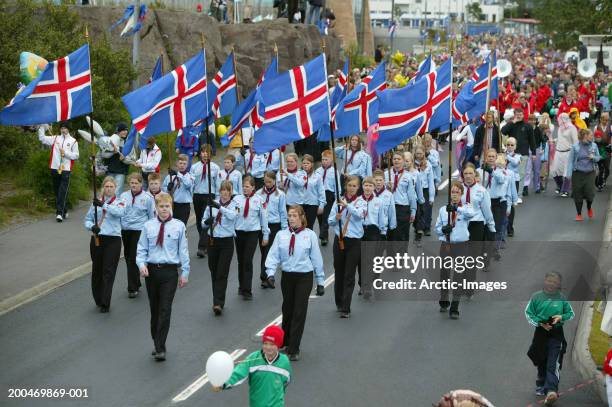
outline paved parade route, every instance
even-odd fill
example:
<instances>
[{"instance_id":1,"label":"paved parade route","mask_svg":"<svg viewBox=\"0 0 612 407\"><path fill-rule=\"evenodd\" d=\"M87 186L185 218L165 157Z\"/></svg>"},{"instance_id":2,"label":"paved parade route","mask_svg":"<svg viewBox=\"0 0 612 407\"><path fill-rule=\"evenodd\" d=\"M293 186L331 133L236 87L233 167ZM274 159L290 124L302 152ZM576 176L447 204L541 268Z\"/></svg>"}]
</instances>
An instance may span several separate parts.
<instances>
[{"instance_id":1,"label":"paved parade route","mask_svg":"<svg viewBox=\"0 0 612 407\"><path fill-rule=\"evenodd\" d=\"M144 286L138 299L127 299L125 263L121 260L117 274L110 314L100 314L92 301L89 274L43 297L0 317L0 340L3 362L0 377L4 392L2 406L60 405L59 401L39 400L20 401L6 398L7 388L88 388L88 400L68 403L72 405L103 406L243 406L248 404L248 385L220 393L213 393L203 377L207 357L216 350L232 351L239 359L260 347L260 338L255 334L280 315L281 289L262 290L254 283L254 300L246 303L237 294L237 270L234 257L230 275L225 312L221 318L213 317L208 260L195 258L196 229L191 226L188 232L192 265L189 286L177 291L168 341L168 360L161 364L149 357L152 345L148 330L149 312ZM287 394L287 404L293 406L428 406L447 390L458 388L471 388L481 392L497 406L526 406L537 401L534 395L535 370L526 355L533 331L524 316L525 302L487 302L477 297L461 306L461 320L455 321L438 312L437 303L427 302L355 300L351 319L339 320L333 300L332 247L322 247L329 285L323 298L311 298L302 346L302 361L292 363L294 375ZM604 223L602 218L609 194L609 187L594 200L595 220L578 223L573 220L573 201L553 196L554 192L538 195L532 194L518 207L514 241L568 240L595 241L600 240ZM561 377L560 392L583 382L572 366L570 354L578 316L565 329L569 347ZM587 385L562 397L558 406L603 406ZM86 233L82 231L83 243L79 248L82 255L87 255ZM433 214L446 198L445 189L438 197ZM580 304L573 303L575 313L580 313ZM54 225L59 232L65 225ZM258 252L253 264L260 262ZM64 255L57 253L49 261Z\"/></svg>"}]
</instances>

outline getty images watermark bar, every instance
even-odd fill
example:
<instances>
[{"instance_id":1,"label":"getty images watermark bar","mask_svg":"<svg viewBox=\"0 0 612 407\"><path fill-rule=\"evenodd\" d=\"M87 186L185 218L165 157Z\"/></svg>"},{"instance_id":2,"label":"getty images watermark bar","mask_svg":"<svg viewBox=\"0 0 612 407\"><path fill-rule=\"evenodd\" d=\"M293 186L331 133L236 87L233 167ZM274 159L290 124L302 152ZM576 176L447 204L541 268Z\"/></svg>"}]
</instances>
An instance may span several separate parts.
<instances>
[{"instance_id":1,"label":"getty images watermark bar","mask_svg":"<svg viewBox=\"0 0 612 407\"><path fill-rule=\"evenodd\" d=\"M383 241L379 242L362 242L361 259L361 291L377 300L411 300L418 301L439 300L442 291L448 290L462 295L476 298L480 301L527 301L535 291L541 290L546 273L554 271L562 276L561 292L571 301L583 301L594 300L597 293L594 288L598 286L602 275L602 268L598 262L602 242L597 241L585 242L559 241L551 242L513 242L503 247L497 247L495 242L469 242L459 245L447 245L440 242L427 242L418 247L413 243Z\"/></svg>"}]
</instances>

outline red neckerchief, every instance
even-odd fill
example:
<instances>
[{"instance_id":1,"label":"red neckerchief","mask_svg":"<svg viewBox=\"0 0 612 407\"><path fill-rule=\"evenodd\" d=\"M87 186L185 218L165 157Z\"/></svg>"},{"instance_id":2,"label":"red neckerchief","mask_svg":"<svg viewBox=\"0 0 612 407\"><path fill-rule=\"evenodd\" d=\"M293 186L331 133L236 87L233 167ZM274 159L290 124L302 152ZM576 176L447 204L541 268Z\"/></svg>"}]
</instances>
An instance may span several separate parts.
<instances>
[{"instance_id":1,"label":"red neckerchief","mask_svg":"<svg viewBox=\"0 0 612 407\"><path fill-rule=\"evenodd\" d=\"M170 215L166 221L161 220L158 215L158 220L161 224L159 230L157 238L156 245L160 245L158 246L163 247L164 240L164 236L165 224L171 220L172 220L172 216Z\"/></svg>"},{"instance_id":2,"label":"red neckerchief","mask_svg":"<svg viewBox=\"0 0 612 407\"><path fill-rule=\"evenodd\" d=\"M290 182L288 177L287 177L284 182L284 188L287 189L289 185ZM297 171L298 170L297 167L293 170L291 170L287 169L287 172L291 174L295 174Z\"/></svg>"},{"instance_id":3,"label":"red neckerchief","mask_svg":"<svg viewBox=\"0 0 612 407\"><path fill-rule=\"evenodd\" d=\"M457 213L459 211L453 211L452 214L452 226L454 227L456 223ZM462 207L462 203L460 201L458 204L458 207Z\"/></svg>"},{"instance_id":4,"label":"red neckerchief","mask_svg":"<svg viewBox=\"0 0 612 407\"><path fill-rule=\"evenodd\" d=\"M289 248L289 255L292 256L294 252L295 240L295 236L305 229L303 226L297 229L294 229L290 227L289 229L291 232L291 236Z\"/></svg>"},{"instance_id":5,"label":"red neckerchief","mask_svg":"<svg viewBox=\"0 0 612 407\"><path fill-rule=\"evenodd\" d=\"M254 156L254 154L251 150L249 153L249 161L247 167L247 171L250 171L252 168L252 164Z\"/></svg>"},{"instance_id":6,"label":"red neckerchief","mask_svg":"<svg viewBox=\"0 0 612 407\"><path fill-rule=\"evenodd\" d=\"M366 208L365 218L369 217L368 216L369 210L369 202L374 198L374 194L370 195L369 199L368 197L367 199L364 193L362 196L363 201L364 200L365 200L367 205Z\"/></svg>"},{"instance_id":7,"label":"red neckerchief","mask_svg":"<svg viewBox=\"0 0 612 407\"><path fill-rule=\"evenodd\" d=\"M267 161L266 163L266 167L270 165L272 161L273 152L269 152L271 153L268 153Z\"/></svg>"},{"instance_id":8,"label":"red neckerchief","mask_svg":"<svg viewBox=\"0 0 612 407\"><path fill-rule=\"evenodd\" d=\"M266 195L266 199L264 204L264 208L266 208L270 198L271 194L275 193L276 189L276 185L274 185L269 191L267 187L262 188L264 189L263 190Z\"/></svg>"},{"instance_id":9,"label":"red neckerchief","mask_svg":"<svg viewBox=\"0 0 612 407\"><path fill-rule=\"evenodd\" d=\"M393 192L395 192L397 188L398 184L399 178L403 175L404 169L401 169L398 173L394 168L394 179Z\"/></svg>"},{"instance_id":10,"label":"red neckerchief","mask_svg":"<svg viewBox=\"0 0 612 407\"><path fill-rule=\"evenodd\" d=\"M105 203L109 205L109 206L116 200L116 196L113 196L110 200ZM107 214L106 213L106 209L103 209L103 215Z\"/></svg>"},{"instance_id":11,"label":"red neckerchief","mask_svg":"<svg viewBox=\"0 0 612 407\"><path fill-rule=\"evenodd\" d=\"M492 172L490 173L488 173L488 179L487 188L490 188L492 180ZM495 166L493 169L494 172L495 168Z\"/></svg>"},{"instance_id":12,"label":"red neckerchief","mask_svg":"<svg viewBox=\"0 0 612 407\"><path fill-rule=\"evenodd\" d=\"M203 166L202 174L201 177L202 182L207 175L207 162L205 161L201 161Z\"/></svg>"},{"instance_id":13,"label":"red neckerchief","mask_svg":"<svg viewBox=\"0 0 612 407\"><path fill-rule=\"evenodd\" d=\"M149 191L153 197L154 199L161 191L162 193L161 188L158 192L154 193L150 191Z\"/></svg>"},{"instance_id":14,"label":"red neckerchief","mask_svg":"<svg viewBox=\"0 0 612 407\"><path fill-rule=\"evenodd\" d=\"M143 191L142 189L136 194L134 194L131 190L132 200L132 205L136 204L135 203L135 201L136 197L140 195Z\"/></svg>"},{"instance_id":15,"label":"red neckerchief","mask_svg":"<svg viewBox=\"0 0 612 407\"><path fill-rule=\"evenodd\" d=\"M354 157L355 156L357 151L356 151L351 148L351 156L347 163L347 165L351 165L353 161Z\"/></svg>"},{"instance_id":16,"label":"red neckerchief","mask_svg":"<svg viewBox=\"0 0 612 407\"><path fill-rule=\"evenodd\" d=\"M331 166L325 167L326 166L321 167L324 169L323 179L323 183L325 182L327 171L330 167L331 169Z\"/></svg>"},{"instance_id":17,"label":"red neckerchief","mask_svg":"<svg viewBox=\"0 0 612 407\"><path fill-rule=\"evenodd\" d=\"M254 196L255 192L254 190L249 196L247 196L245 195L246 200L243 217L246 219L248 217L250 204L250 198Z\"/></svg>"},{"instance_id":18,"label":"red neckerchief","mask_svg":"<svg viewBox=\"0 0 612 407\"><path fill-rule=\"evenodd\" d=\"M219 207L218 212L216 218L216 225L220 225L222 220L222 212ZM224 203L221 201L220 200L220 205L223 207L227 207L231 202L233 200L229 199L228 201Z\"/></svg>"},{"instance_id":19,"label":"red neckerchief","mask_svg":"<svg viewBox=\"0 0 612 407\"><path fill-rule=\"evenodd\" d=\"M356 195L350 198L346 195L344 197L348 205L349 204L353 202L357 199L358 196ZM341 212L345 210L343 209L347 208L346 207L342 208Z\"/></svg>"},{"instance_id":20,"label":"red neckerchief","mask_svg":"<svg viewBox=\"0 0 612 407\"><path fill-rule=\"evenodd\" d=\"M226 180L229 180L230 176L230 175L233 171L233 169L229 171L226 170Z\"/></svg>"},{"instance_id":21,"label":"red neckerchief","mask_svg":"<svg viewBox=\"0 0 612 407\"><path fill-rule=\"evenodd\" d=\"M311 173L310 175L307 171L306 173L305 182L304 188L307 190L308 188L308 184L309 180Z\"/></svg>"},{"instance_id":22,"label":"red neckerchief","mask_svg":"<svg viewBox=\"0 0 612 407\"><path fill-rule=\"evenodd\" d=\"M471 203L471 192L470 194L471 188L473 186L468 186L467 184L464 184L465 188L467 188L466 195L466 203Z\"/></svg>"},{"instance_id":23,"label":"red neckerchief","mask_svg":"<svg viewBox=\"0 0 612 407\"><path fill-rule=\"evenodd\" d=\"M384 186L383 189L382 187L379 191L375 190L374 192L378 198L385 190Z\"/></svg>"}]
</instances>

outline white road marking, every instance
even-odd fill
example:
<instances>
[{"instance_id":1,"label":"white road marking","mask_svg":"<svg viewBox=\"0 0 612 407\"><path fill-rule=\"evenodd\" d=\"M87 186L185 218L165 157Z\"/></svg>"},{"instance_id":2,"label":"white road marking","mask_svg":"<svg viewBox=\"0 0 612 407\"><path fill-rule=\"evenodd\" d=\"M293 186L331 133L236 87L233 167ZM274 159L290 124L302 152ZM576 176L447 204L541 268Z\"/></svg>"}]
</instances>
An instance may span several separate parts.
<instances>
[{"instance_id":1,"label":"white road marking","mask_svg":"<svg viewBox=\"0 0 612 407\"><path fill-rule=\"evenodd\" d=\"M209 382L208 377L206 373L198 378L180 393L172 399L172 403L176 403L184 401L191 396L206 384ZM235 361L246 352L246 349L235 349L230 355L234 361Z\"/></svg>"},{"instance_id":2,"label":"white road marking","mask_svg":"<svg viewBox=\"0 0 612 407\"><path fill-rule=\"evenodd\" d=\"M256 333L256 336L260 337L268 326L273 325L280 325L280 324L282 321L282 314L278 316L274 319L274 320L264 326L261 330Z\"/></svg>"},{"instance_id":3,"label":"white road marking","mask_svg":"<svg viewBox=\"0 0 612 407\"><path fill-rule=\"evenodd\" d=\"M330 285L335 281L335 275L333 274L327 278L324 283L324 287L326 288ZM313 299L320 298L315 295L310 295L309 299Z\"/></svg>"},{"instance_id":4,"label":"white road marking","mask_svg":"<svg viewBox=\"0 0 612 407\"><path fill-rule=\"evenodd\" d=\"M447 187L449 182L447 177L438 187L438 191L440 191L446 188ZM452 178L457 178L459 174L459 172L460 171L456 170L452 173Z\"/></svg>"}]
</instances>

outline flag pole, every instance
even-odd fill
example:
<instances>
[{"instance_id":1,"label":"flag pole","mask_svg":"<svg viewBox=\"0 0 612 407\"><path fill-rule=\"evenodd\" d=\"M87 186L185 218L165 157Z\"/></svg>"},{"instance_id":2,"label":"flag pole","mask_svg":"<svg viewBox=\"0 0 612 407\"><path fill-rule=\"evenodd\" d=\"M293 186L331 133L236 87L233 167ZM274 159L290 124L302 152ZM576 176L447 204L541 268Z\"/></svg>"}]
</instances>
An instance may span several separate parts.
<instances>
[{"instance_id":1,"label":"flag pole","mask_svg":"<svg viewBox=\"0 0 612 407\"><path fill-rule=\"evenodd\" d=\"M235 50L233 45L231 51L232 52L233 66L234 75L236 83L236 90L237 104L240 104L240 93L238 90L238 80L236 62L236 55ZM248 174L247 173L245 153L245 145L242 130L239 130L241 143L242 145L240 152L243 161L244 169L244 175ZM251 151L250 154L254 154L254 151Z\"/></svg>"},{"instance_id":2,"label":"flag pole","mask_svg":"<svg viewBox=\"0 0 612 407\"><path fill-rule=\"evenodd\" d=\"M449 131L448 162L448 205L452 204L451 203L452 177L452 147L453 143L452 139L453 109L453 89L452 91L454 60L453 62L454 52L454 44L452 38L449 45L450 51L450 62L451 66L450 83L451 88L450 91L450 98L449 121ZM447 211L447 225L451 225L451 211ZM446 235L446 241L450 243L450 233Z\"/></svg>"},{"instance_id":3,"label":"flag pole","mask_svg":"<svg viewBox=\"0 0 612 407\"><path fill-rule=\"evenodd\" d=\"M93 195L93 201L97 200L96 172L95 169L96 159L95 136L93 128L93 97L92 99L92 111L90 114L90 118L89 123L91 138L91 150L90 154L92 183ZM94 222L97 227L98 225L98 209L94 204ZM89 37L88 28L86 24L85 29L85 39L89 47ZM99 246L100 244L99 236L94 232L94 238L95 246ZM91 70L91 61L90 63L90 72Z\"/></svg>"},{"instance_id":4,"label":"flag pole","mask_svg":"<svg viewBox=\"0 0 612 407\"><path fill-rule=\"evenodd\" d=\"M280 182L281 186L284 185L283 167L284 157L284 146L279 147L279 166ZM278 49L277 44L278 43L274 42L274 51L275 57L277 61L276 72L278 75ZM256 114L258 113L257 110L257 103L256 106ZM271 155L274 152L270 152Z\"/></svg>"},{"instance_id":5,"label":"flag pole","mask_svg":"<svg viewBox=\"0 0 612 407\"><path fill-rule=\"evenodd\" d=\"M204 124L205 128L206 140L205 146L207 154L207 162L202 164L207 166L207 174L208 192L209 198L207 204L209 211L209 218L211 222L210 227L209 245L212 246L214 243L214 221L212 213L212 207L211 203L213 199L211 172L212 147L209 142L209 109L206 109L205 113ZM200 37L201 47L202 51L205 51L205 37L203 32L201 32ZM205 54L204 52L204 65L206 65Z\"/></svg>"},{"instance_id":6,"label":"flag pole","mask_svg":"<svg viewBox=\"0 0 612 407\"><path fill-rule=\"evenodd\" d=\"M172 162L171 151L169 137L169 132L166 132L165 138L166 144L167 149L166 150L168 158L168 171L170 171ZM160 52L161 70L161 76L163 76L164 72L164 61L163 52ZM169 188L169 191L170 195L173 195L173 188Z\"/></svg>"},{"instance_id":7,"label":"flag pole","mask_svg":"<svg viewBox=\"0 0 612 407\"><path fill-rule=\"evenodd\" d=\"M340 215L341 212L340 198L339 191L339 186L337 164L335 150L334 128L333 123L330 116L330 139L334 172L335 196L336 201L337 205L337 210ZM340 250L344 250L344 241L342 219L340 219L338 227L339 227L338 245ZM326 58L325 53L326 47L325 43L325 39L323 37L322 42L322 47L324 58ZM329 85L326 79L326 87L328 88ZM325 62L325 69L327 70L327 65ZM349 62L349 73L350 71L350 60ZM347 79L347 87L348 85L348 77ZM325 74L327 78L327 72ZM329 92L329 89L326 90Z\"/></svg>"}]
</instances>

